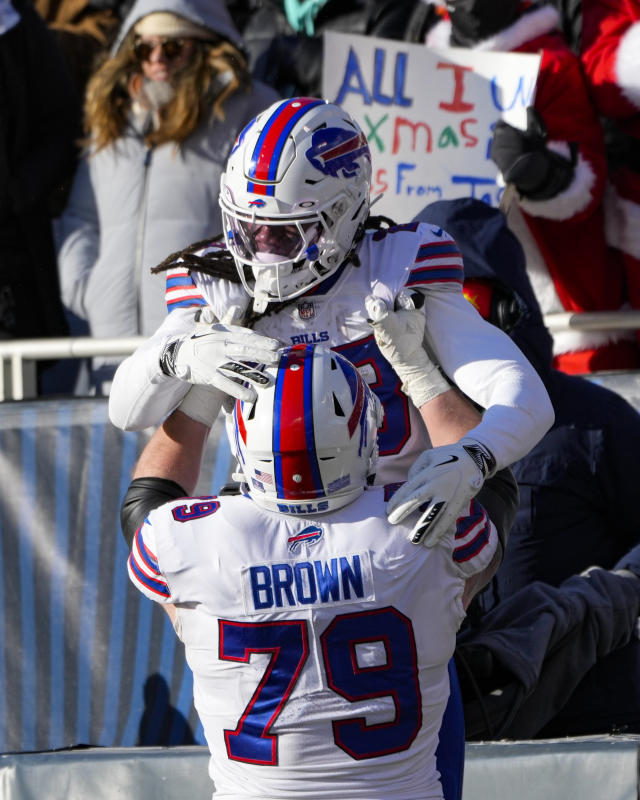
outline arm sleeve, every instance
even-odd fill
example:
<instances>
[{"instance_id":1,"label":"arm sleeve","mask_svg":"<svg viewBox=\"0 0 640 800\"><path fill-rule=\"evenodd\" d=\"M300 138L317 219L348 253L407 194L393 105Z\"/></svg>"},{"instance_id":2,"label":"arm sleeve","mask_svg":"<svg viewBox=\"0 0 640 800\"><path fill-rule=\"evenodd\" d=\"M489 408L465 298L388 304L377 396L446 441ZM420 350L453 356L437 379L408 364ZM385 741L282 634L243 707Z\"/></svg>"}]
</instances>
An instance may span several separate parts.
<instances>
[{"instance_id":1,"label":"arm sleeve","mask_svg":"<svg viewBox=\"0 0 640 800\"><path fill-rule=\"evenodd\" d=\"M427 318L426 343L445 372L467 396L485 410L481 422L467 433L487 447L495 457L498 470L509 466L531 450L553 424L554 412L546 388L535 370L512 340L504 333L483 319L460 292L432 290L425 294L425 311Z\"/></svg>"},{"instance_id":2,"label":"arm sleeve","mask_svg":"<svg viewBox=\"0 0 640 800\"><path fill-rule=\"evenodd\" d=\"M457 244L451 236L444 231L426 223L411 223L409 227L415 227L422 239L406 278L404 288L411 290L420 289L424 292L430 289L436 289L440 292L461 292L464 278L463 259Z\"/></svg>"},{"instance_id":3,"label":"arm sleeve","mask_svg":"<svg viewBox=\"0 0 640 800\"><path fill-rule=\"evenodd\" d=\"M188 269L177 265L167 272L165 294L167 309L170 314L178 309L195 308L206 306L207 302L196 285Z\"/></svg>"},{"instance_id":4,"label":"arm sleeve","mask_svg":"<svg viewBox=\"0 0 640 800\"><path fill-rule=\"evenodd\" d=\"M510 531L514 523L519 504L519 492L518 485L513 474L510 469L504 469L499 471L493 476L485 481L482 488L475 498L486 511L490 520L494 523L503 553L506 547Z\"/></svg>"},{"instance_id":5,"label":"arm sleeve","mask_svg":"<svg viewBox=\"0 0 640 800\"><path fill-rule=\"evenodd\" d=\"M134 537L131 551L128 561L128 573L132 582L144 595L157 602L165 604L174 602L167 582L160 570L156 554L156 543L152 525L148 520L138 529Z\"/></svg>"},{"instance_id":6,"label":"arm sleeve","mask_svg":"<svg viewBox=\"0 0 640 800\"><path fill-rule=\"evenodd\" d=\"M145 428L159 425L179 404L192 385L174 377L166 375L160 370L159 357L163 346L168 338L177 334L190 332L194 327L197 307L189 307L177 310L168 316L157 331L130 356L120 364L115 374L109 398L109 416L112 423L121 430L141 430Z\"/></svg>"},{"instance_id":7,"label":"arm sleeve","mask_svg":"<svg viewBox=\"0 0 640 800\"><path fill-rule=\"evenodd\" d=\"M470 501L467 515L457 518L452 558L460 576L466 579L481 572L487 568L494 557L499 546L499 541L496 528L482 505L475 498Z\"/></svg>"},{"instance_id":8,"label":"arm sleeve","mask_svg":"<svg viewBox=\"0 0 640 800\"><path fill-rule=\"evenodd\" d=\"M171 480L155 477L142 477L132 480L121 505L120 513L121 527L127 546L131 549L136 532L141 527L150 511L174 499L187 496L187 492L178 484Z\"/></svg>"}]
</instances>

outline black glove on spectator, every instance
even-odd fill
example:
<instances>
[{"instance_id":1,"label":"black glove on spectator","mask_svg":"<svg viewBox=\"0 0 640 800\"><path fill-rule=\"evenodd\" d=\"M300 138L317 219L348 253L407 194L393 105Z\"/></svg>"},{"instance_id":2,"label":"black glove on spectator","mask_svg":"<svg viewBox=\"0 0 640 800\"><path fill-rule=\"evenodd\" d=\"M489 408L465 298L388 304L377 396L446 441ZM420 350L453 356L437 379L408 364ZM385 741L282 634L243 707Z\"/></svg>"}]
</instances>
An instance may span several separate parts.
<instances>
[{"instance_id":1,"label":"black glove on spectator","mask_svg":"<svg viewBox=\"0 0 640 800\"><path fill-rule=\"evenodd\" d=\"M446 4L451 23L451 45L456 46L470 46L487 39L511 25L519 15L520 0L449 0Z\"/></svg>"},{"instance_id":2,"label":"black glove on spectator","mask_svg":"<svg viewBox=\"0 0 640 800\"><path fill-rule=\"evenodd\" d=\"M490 155L500 170L506 183L513 183L521 196L533 200L545 200L556 196L570 184L575 170L575 161L566 158L548 149L546 145L547 137L546 127L541 117L533 107L527 107L527 131L518 129L499 119L495 126Z\"/></svg>"}]
</instances>

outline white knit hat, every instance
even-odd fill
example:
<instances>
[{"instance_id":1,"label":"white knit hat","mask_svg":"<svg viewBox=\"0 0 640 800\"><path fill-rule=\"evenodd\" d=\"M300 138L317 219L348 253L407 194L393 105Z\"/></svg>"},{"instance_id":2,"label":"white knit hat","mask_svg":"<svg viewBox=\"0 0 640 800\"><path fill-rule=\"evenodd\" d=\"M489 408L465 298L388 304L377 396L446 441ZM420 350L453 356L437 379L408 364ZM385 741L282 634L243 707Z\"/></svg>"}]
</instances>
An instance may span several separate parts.
<instances>
[{"instance_id":1,"label":"white knit hat","mask_svg":"<svg viewBox=\"0 0 640 800\"><path fill-rule=\"evenodd\" d=\"M134 30L137 35L144 36L160 36L177 38L181 37L210 40L214 37L212 31L196 24L185 18L169 12L154 12L145 16L136 23Z\"/></svg>"}]
</instances>

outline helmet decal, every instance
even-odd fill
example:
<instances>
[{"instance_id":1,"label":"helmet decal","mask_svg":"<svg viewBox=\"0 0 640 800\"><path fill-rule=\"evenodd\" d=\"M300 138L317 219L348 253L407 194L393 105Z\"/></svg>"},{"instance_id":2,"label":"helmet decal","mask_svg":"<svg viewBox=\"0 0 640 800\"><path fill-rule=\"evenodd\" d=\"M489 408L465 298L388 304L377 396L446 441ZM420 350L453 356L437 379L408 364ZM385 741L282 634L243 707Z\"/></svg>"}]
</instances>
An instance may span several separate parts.
<instances>
[{"instance_id":1,"label":"helmet decal","mask_svg":"<svg viewBox=\"0 0 640 800\"><path fill-rule=\"evenodd\" d=\"M295 497L324 497L323 484L317 458L313 421L312 382L313 364L313 345L296 345L280 360L275 387L275 403L279 411L273 429L273 442L274 464L278 497L285 499Z\"/></svg>"},{"instance_id":2,"label":"helmet decal","mask_svg":"<svg viewBox=\"0 0 640 800\"><path fill-rule=\"evenodd\" d=\"M362 379L359 378L357 382L357 390L353 409L348 422L348 426L349 434L352 436L356 428L361 421L364 404L364 387Z\"/></svg>"},{"instance_id":3,"label":"helmet decal","mask_svg":"<svg viewBox=\"0 0 640 800\"><path fill-rule=\"evenodd\" d=\"M232 147L231 154L235 152L242 143L244 139L246 134L251 127L256 121L256 118L253 118L240 132L237 137Z\"/></svg>"},{"instance_id":4,"label":"helmet decal","mask_svg":"<svg viewBox=\"0 0 640 800\"><path fill-rule=\"evenodd\" d=\"M242 401L239 399L237 399L235 405L236 430L237 434L241 437L242 441L246 444L246 430L242 413Z\"/></svg>"},{"instance_id":5,"label":"helmet decal","mask_svg":"<svg viewBox=\"0 0 640 800\"><path fill-rule=\"evenodd\" d=\"M249 177L259 181L275 181L279 162L284 146L291 131L302 116L318 105L322 105L324 101L313 98L298 98L285 101L278 107L265 124L256 144L248 171ZM263 195L274 195L275 187L256 184L250 181L247 186L248 191Z\"/></svg>"},{"instance_id":6,"label":"helmet decal","mask_svg":"<svg viewBox=\"0 0 640 800\"><path fill-rule=\"evenodd\" d=\"M360 452L366 445L366 416L368 408L364 380L358 371L351 364L348 360L341 356L336 354L335 359L337 363L340 367L347 381L350 390L353 403L353 409L348 421L348 427L349 435L352 436L359 424L360 426Z\"/></svg>"},{"instance_id":7,"label":"helmet decal","mask_svg":"<svg viewBox=\"0 0 640 800\"><path fill-rule=\"evenodd\" d=\"M355 130L351 132L342 128L325 128L313 133L311 146L306 152L306 156L311 164L322 173L334 177L344 177L349 178L356 177L361 169L358 158L365 155L370 160L370 152L366 138L363 133Z\"/></svg>"}]
</instances>

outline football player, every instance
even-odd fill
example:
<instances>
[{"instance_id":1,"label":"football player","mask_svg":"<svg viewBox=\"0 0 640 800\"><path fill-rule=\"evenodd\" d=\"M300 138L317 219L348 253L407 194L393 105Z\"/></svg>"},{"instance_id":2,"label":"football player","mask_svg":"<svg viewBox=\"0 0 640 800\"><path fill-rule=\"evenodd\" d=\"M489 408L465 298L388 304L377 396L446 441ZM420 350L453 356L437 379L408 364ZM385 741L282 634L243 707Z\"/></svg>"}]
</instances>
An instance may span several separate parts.
<instances>
[{"instance_id":1,"label":"football player","mask_svg":"<svg viewBox=\"0 0 640 800\"><path fill-rule=\"evenodd\" d=\"M414 464L413 479L395 496L388 510L396 523L429 498L429 535L436 539L489 475L517 460L535 444L552 424L553 411L542 381L508 336L484 321L462 296L463 262L455 242L444 230L421 222L381 228L370 215L371 158L365 136L350 115L334 104L316 98L296 98L277 102L243 129L229 158L220 191L225 241L189 249L166 260L168 316L155 335L119 366L108 403L112 422L122 429L139 429L159 424L178 407L184 415L170 420L171 434L161 427L152 460L143 459L135 474L148 467L159 471L158 449L164 448L165 477L180 484L180 494L194 489L197 470L171 469L170 451L183 441L177 429L189 425L184 416L210 427L226 397L252 398L252 380L261 378L246 363L274 363L278 348L283 344L325 343L354 363L383 404L386 420L380 435L379 482L405 481L409 465ZM451 478L434 491L443 458L449 459ZM201 405L190 386L211 386ZM446 445L446 453L423 454L429 446ZM458 388L485 411L480 415ZM227 324L242 321L249 327Z\"/></svg>"},{"instance_id":2,"label":"football player","mask_svg":"<svg viewBox=\"0 0 640 800\"><path fill-rule=\"evenodd\" d=\"M320 346L300 344L282 349L275 365L265 368L252 400L235 402L228 431L241 471L242 491L232 496L178 498L152 511L140 528L124 527L130 547L129 576L142 592L165 607L184 646L194 677L194 699L211 753L210 772L217 795L233 798L402 798L406 800L440 800L443 796L435 755L441 721L449 693L448 665L454 649L456 633L472 595L491 577L500 560L503 540L517 504L516 485L501 473L487 481L480 493L492 517L476 498L467 503L466 511L430 548L409 542L419 509L395 526L385 516L385 502L396 486L372 486L384 413L380 402L356 368L344 356Z\"/></svg>"},{"instance_id":3,"label":"football player","mask_svg":"<svg viewBox=\"0 0 640 800\"><path fill-rule=\"evenodd\" d=\"M123 508L124 519L142 508L194 492L207 434L222 405L234 398L250 401L262 376L255 364L274 364L281 344L323 343L355 364L384 407L385 419L379 438L378 484L402 483L387 505L390 522L399 523L421 506L424 512L415 520L412 538L433 543L448 530L488 477L515 461L535 445L552 423L553 411L542 381L507 335L485 322L462 296L463 263L455 241L440 227L417 223L387 226L370 214L371 157L365 136L352 117L337 105L315 98L294 98L271 105L241 132L228 160L220 191L225 241L200 243L168 257L158 270L167 270L168 317L158 331L117 369L109 401L111 422L126 430L160 425L139 459ZM465 746L461 734L455 746L460 757ZM459 797L459 788L446 799Z\"/></svg>"}]
</instances>

